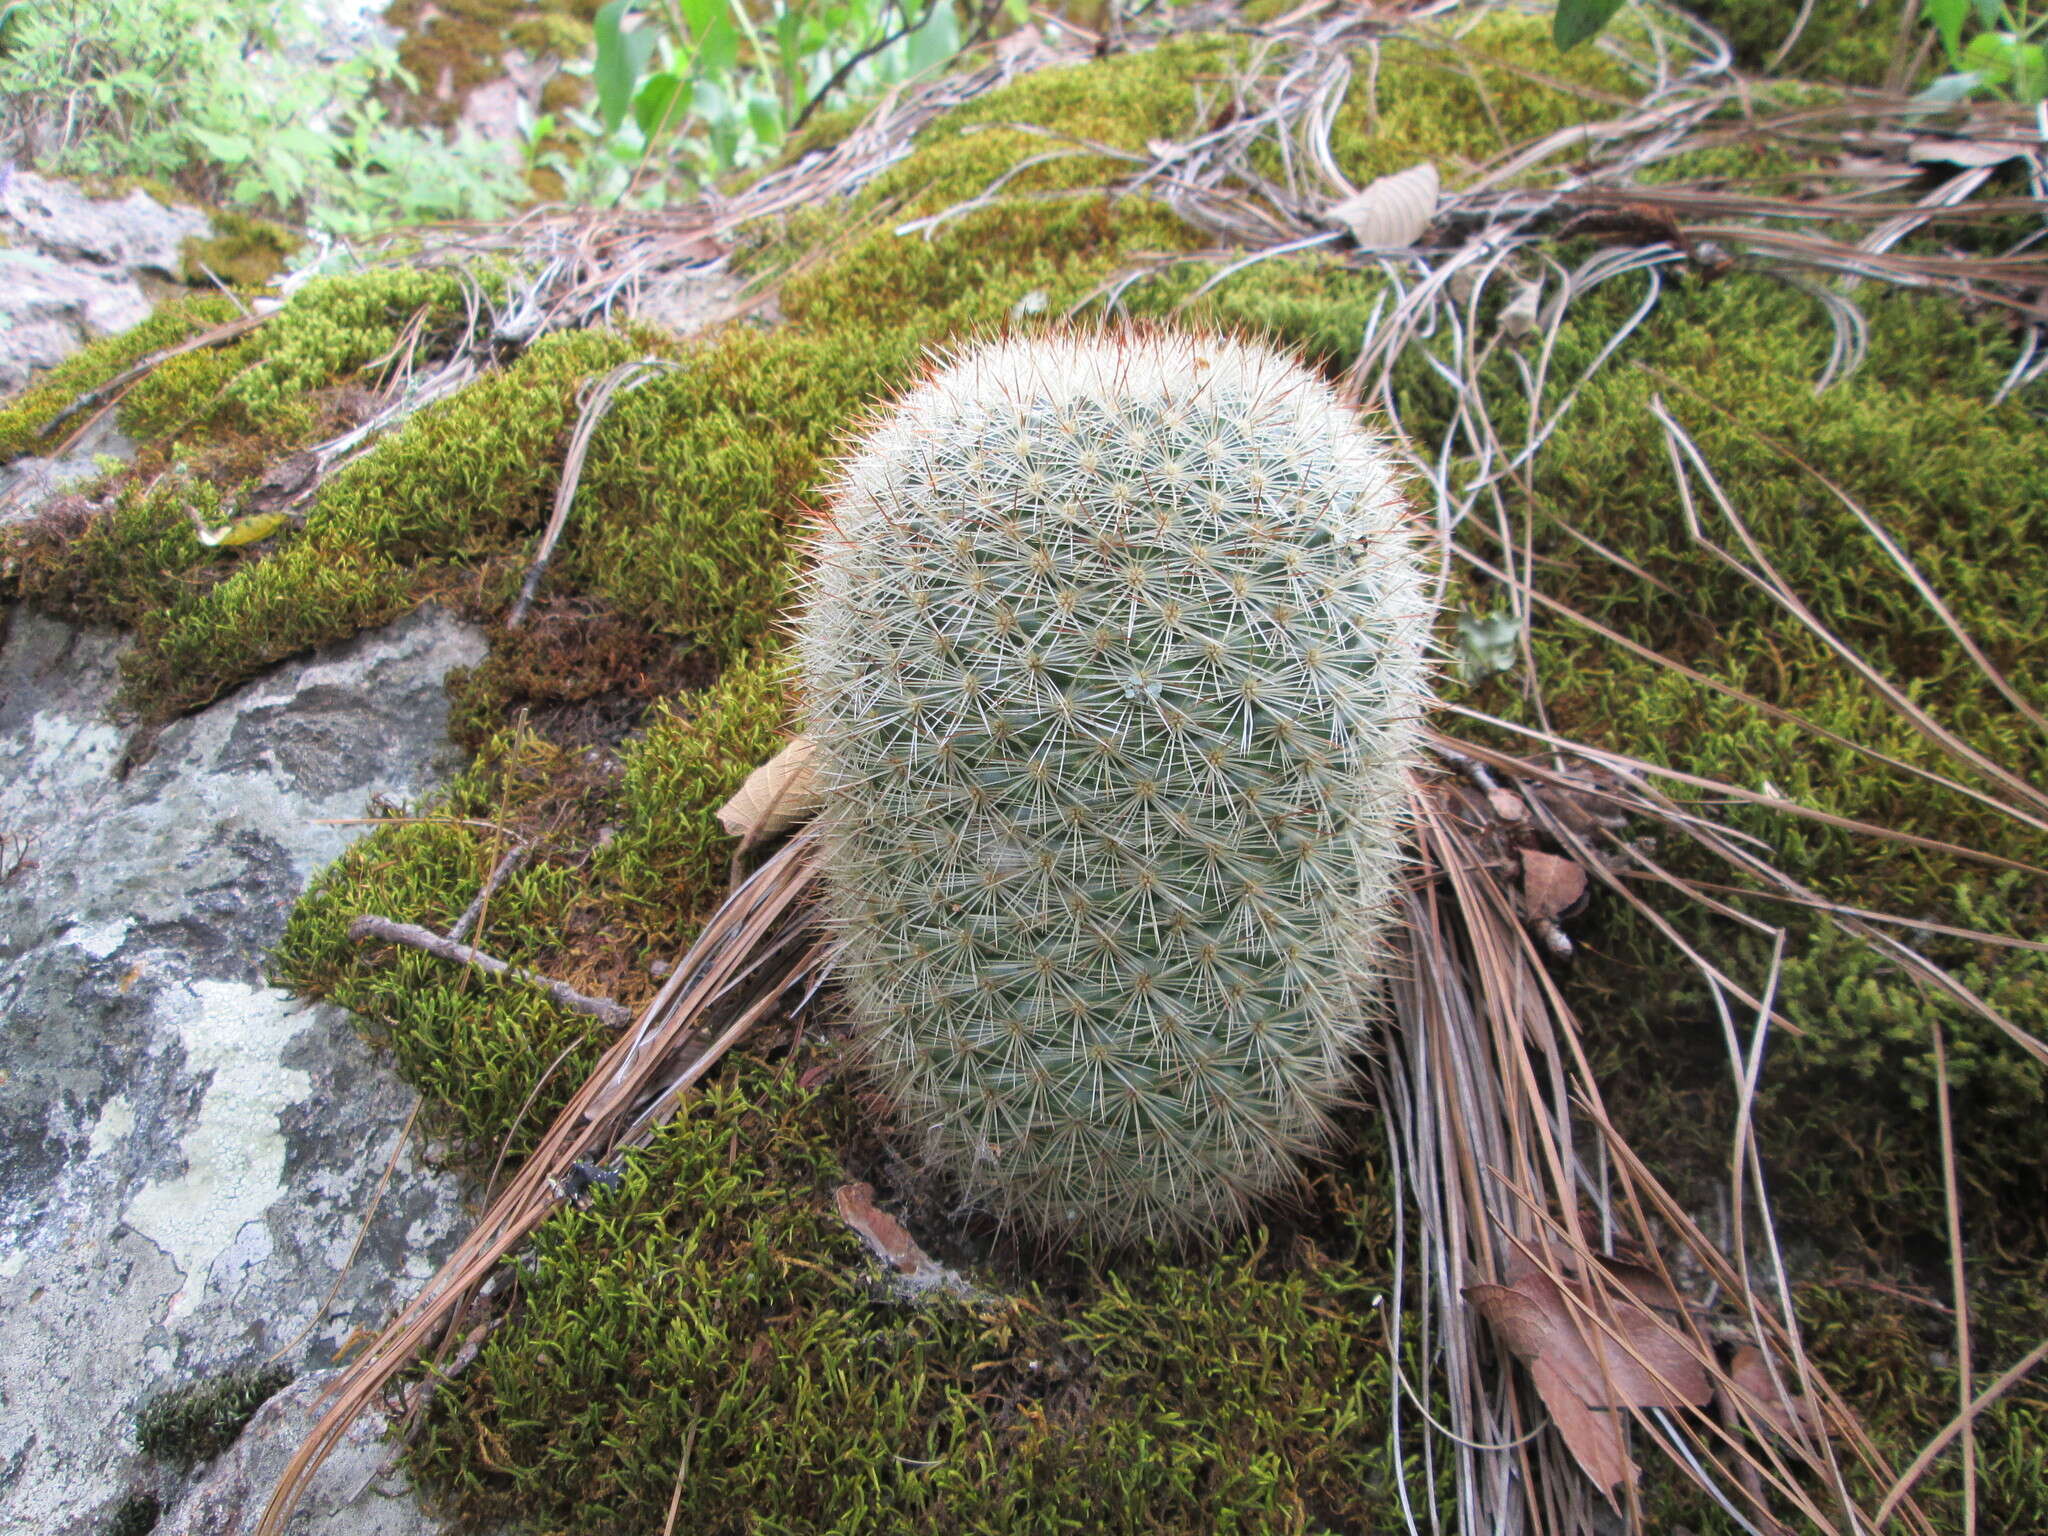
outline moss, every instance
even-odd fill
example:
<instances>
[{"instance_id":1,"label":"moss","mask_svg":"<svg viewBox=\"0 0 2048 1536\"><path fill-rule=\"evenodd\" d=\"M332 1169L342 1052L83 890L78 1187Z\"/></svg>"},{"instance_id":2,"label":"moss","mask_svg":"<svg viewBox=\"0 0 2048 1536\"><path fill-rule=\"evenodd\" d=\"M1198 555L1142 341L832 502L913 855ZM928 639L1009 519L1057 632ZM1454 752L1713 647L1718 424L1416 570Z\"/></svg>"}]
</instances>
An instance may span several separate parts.
<instances>
[{"instance_id":1,"label":"moss","mask_svg":"<svg viewBox=\"0 0 2048 1536\"><path fill-rule=\"evenodd\" d=\"M1766 0L1696 0L1688 7L1729 40L1738 68L1788 74L1870 88L1884 86L1909 0L1816 0L1801 35L1780 64L1770 67L1799 13ZM1916 24L1908 34L1908 48L1918 48L1924 28Z\"/></svg>"},{"instance_id":2,"label":"moss","mask_svg":"<svg viewBox=\"0 0 2048 1536\"><path fill-rule=\"evenodd\" d=\"M162 1506L155 1494L137 1491L129 1494L117 1505L102 1529L102 1536L147 1536L161 1520Z\"/></svg>"},{"instance_id":3,"label":"moss","mask_svg":"<svg viewBox=\"0 0 2048 1536\"><path fill-rule=\"evenodd\" d=\"M224 1373L194 1381L159 1394L141 1409L136 1418L136 1439L144 1455L181 1466L212 1459L230 1446L262 1405L292 1381L292 1371L280 1365Z\"/></svg>"},{"instance_id":4,"label":"moss","mask_svg":"<svg viewBox=\"0 0 2048 1536\"><path fill-rule=\"evenodd\" d=\"M593 873L659 932L661 924L701 916L721 890L734 846L709 813L735 793L747 775L779 747L790 714L781 669L773 659L755 656L728 667L712 687L655 709L623 760L620 811L616 834L601 852Z\"/></svg>"},{"instance_id":5,"label":"moss","mask_svg":"<svg viewBox=\"0 0 2048 1536\"><path fill-rule=\"evenodd\" d=\"M308 392L393 352L406 325L419 314L427 331L426 354L431 354L433 330L458 323L463 315L464 278L456 272L390 268L309 282L260 330L260 350L252 365L233 379L225 394L248 422L263 422L285 431L306 408L302 399Z\"/></svg>"},{"instance_id":6,"label":"moss","mask_svg":"<svg viewBox=\"0 0 2048 1536\"><path fill-rule=\"evenodd\" d=\"M212 488L170 478L146 489L132 482L121 488L112 507L97 515L83 514L62 500L36 520L0 532L0 565L11 572L16 594L74 622L133 627L174 606L213 579L229 564L197 541L191 514L218 522L219 502Z\"/></svg>"},{"instance_id":7,"label":"moss","mask_svg":"<svg viewBox=\"0 0 2048 1536\"><path fill-rule=\"evenodd\" d=\"M0 462L52 450L56 442L42 434L49 421L83 394L100 387L149 354L175 344L208 327L235 316L234 304L222 296L173 300L137 326L117 336L96 341L48 371L0 407ZM67 424L74 427L84 421L81 415Z\"/></svg>"},{"instance_id":8,"label":"moss","mask_svg":"<svg viewBox=\"0 0 2048 1536\"><path fill-rule=\"evenodd\" d=\"M1330 1253L1304 1242L1279 1259L1251 1241L1193 1265L1159 1257L1073 1282L1070 1295L1027 1289L1004 1303L902 1310L870 1292L858 1243L834 1215L830 1190L842 1175L827 1128L848 1107L794 1088L790 1073L740 1064L625 1164L623 1185L549 1221L520 1272L520 1310L437 1403L414 1464L475 1523L516 1519L563 1533L658 1528L684 1462L693 1530L954 1532L1391 1529L1400 1518L1384 1425L1391 1390L1384 1353L1371 1332L1383 1206L1354 1207Z\"/></svg>"},{"instance_id":9,"label":"moss","mask_svg":"<svg viewBox=\"0 0 2048 1536\"><path fill-rule=\"evenodd\" d=\"M1430 160L1449 186L1468 180L1482 164L1515 146L1583 121L1611 116L1634 100L1639 90L1628 70L1597 48L1559 54L1550 41L1547 17L1491 16L1457 36L1422 28L1382 44L1376 69L1364 70L1331 127L1331 143L1341 169L1357 184Z\"/></svg>"},{"instance_id":10,"label":"moss","mask_svg":"<svg viewBox=\"0 0 2048 1536\"><path fill-rule=\"evenodd\" d=\"M272 221L227 210L211 210L208 217L216 233L211 239L188 238L180 248L185 281L196 288L216 278L238 289L258 289L270 282L303 242L299 236Z\"/></svg>"},{"instance_id":11,"label":"moss","mask_svg":"<svg viewBox=\"0 0 2048 1536\"><path fill-rule=\"evenodd\" d=\"M1557 560L1555 589L1588 616L1843 736L1934 771L1952 766L1807 632L1691 541L1675 515L1662 435L1646 407L1654 391L1684 423L1760 544L1826 624L1883 672L1902 681L1990 755L2037 779L2048 764L2041 742L1991 690L1828 488L1771 444L1787 445L1898 537L1995 663L2042 704L2038 654L2048 620L2044 428L2026 403L1986 406L2013 355L2006 333L1915 296L1869 294L1873 352L1862 372L1817 398L1811 388L1827 335L1802 294L1756 277L1671 294L1646 333L1591 385L1535 469L1533 511L1621 549L1685 600L1647 602L1643 584L1559 538L1538 547ZM1983 1179L2033 1181L2048 1150L2048 1075L1973 1014L1932 998L1868 951L1782 908L1768 915L1797 936L1780 981L1781 1000L1803 1034L1775 1043L1766 1124L1782 1129L1781 1151L1797 1143L1791 1127L1886 1113L1895 1134L1925 1145L1933 1083L1929 1026L1938 1018L1949 1036L1958 1109L1978 1131L1969 1158ZM1566 625L1541 625L1537 663L1555 728L1748 787L1769 783L1822 810L2035 863L2048 857L2042 837L1992 808L1909 777L1742 707ZM1830 898L1909 914L1940 909L2013 938L2038 938L2048 925L2041 887L1967 863L1737 808L1728 822L1767 841L1776 861ZM1918 945L2026 1028L2048 1021L2048 969L2040 956L1927 937ZM1560 379L1575 376L1631 296L1616 294L1568 326L1555 362ZM1507 399L1495 419L1512 441L1521 424ZM1668 1001L1696 1017L1701 998Z\"/></svg>"},{"instance_id":12,"label":"moss","mask_svg":"<svg viewBox=\"0 0 2048 1536\"><path fill-rule=\"evenodd\" d=\"M1959 1400L1953 1320L1940 1302L1921 1301L1852 1283L1807 1286L1799 1296L1800 1320L1814 1355L1841 1390L1862 1407L1877 1443L1903 1453L1926 1443L1951 1420ZM1979 1529L2014 1531L2048 1529L2048 1399L2022 1385L1976 1419ZM1973 1389L1979 1391L2048 1332L2047 1275L2037 1266L1996 1271L1981 1265L1973 1278ZM1935 1530L1963 1529L1960 1460L1952 1451L1914 1490ZM1859 1469L1853 1486L1869 1505L1883 1495Z\"/></svg>"}]
</instances>

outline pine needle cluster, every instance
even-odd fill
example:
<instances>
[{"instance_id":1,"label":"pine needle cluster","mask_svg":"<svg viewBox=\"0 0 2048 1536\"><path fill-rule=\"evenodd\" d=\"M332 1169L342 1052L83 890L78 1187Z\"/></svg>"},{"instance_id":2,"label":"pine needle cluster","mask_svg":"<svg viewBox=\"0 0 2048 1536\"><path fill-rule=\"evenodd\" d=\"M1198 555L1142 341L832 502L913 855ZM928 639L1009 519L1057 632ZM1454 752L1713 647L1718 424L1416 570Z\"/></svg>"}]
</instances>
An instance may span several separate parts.
<instances>
[{"instance_id":1,"label":"pine needle cluster","mask_svg":"<svg viewBox=\"0 0 2048 1536\"><path fill-rule=\"evenodd\" d=\"M1217 336L1139 331L994 342L940 361L922 384L873 424L841 471L798 622L808 730L819 745L829 913L844 947L843 973L869 1069L932 1156L1001 1216L1054 1232L1088 1229L1109 1239L1223 1228L1294 1177L1297 1156L1320 1149L1354 1078L1400 863L1403 806L1426 690L1431 607L1417 541L1387 450L1316 376L1271 349Z\"/></svg>"}]
</instances>

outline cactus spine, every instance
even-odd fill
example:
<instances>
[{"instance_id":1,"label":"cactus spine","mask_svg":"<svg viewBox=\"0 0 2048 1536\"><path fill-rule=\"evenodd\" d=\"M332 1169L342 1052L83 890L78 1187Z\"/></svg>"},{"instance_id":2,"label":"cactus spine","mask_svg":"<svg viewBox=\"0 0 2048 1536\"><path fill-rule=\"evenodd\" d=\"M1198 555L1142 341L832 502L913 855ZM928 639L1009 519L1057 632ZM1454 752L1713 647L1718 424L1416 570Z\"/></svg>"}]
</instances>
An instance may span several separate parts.
<instances>
[{"instance_id":1,"label":"cactus spine","mask_svg":"<svg viewBox=\"0 0 2048 1536\"><path fill-rule=\"evenodd\" d=\"M814 555L797 633L808 729L818 744L828 910L843 947L843 975L869 1070L932 1155L1000 1214L1048 1230L1092 1229L1110 1238L1227 1225L1294 1176L1294 1158L1321 1147L1353 1076L1398 873L1404 792L1425 699L1430 608L1417 542L1384 448L1313 374L1269 349L1233 339L1142 331L997 342L947 359L869 430L841 471Z\"/></svg>"}]
</instances>

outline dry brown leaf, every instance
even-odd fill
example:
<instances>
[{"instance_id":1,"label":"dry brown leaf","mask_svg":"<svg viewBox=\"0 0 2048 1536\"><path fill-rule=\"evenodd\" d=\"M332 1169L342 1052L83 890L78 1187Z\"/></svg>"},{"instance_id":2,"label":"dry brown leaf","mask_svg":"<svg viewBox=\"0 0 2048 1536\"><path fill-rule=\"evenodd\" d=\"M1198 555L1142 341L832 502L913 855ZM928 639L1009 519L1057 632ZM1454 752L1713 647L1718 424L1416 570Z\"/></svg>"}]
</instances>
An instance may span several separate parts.
<instances>
[{"instance_id":1,"label":"dry brown leaf","mask_svg":"<svg viewBox=\"0 0 2048 1536\"><path fill-rule=\"evenodd\" d=\"M1571 860L1533 849L1522 849L1522 898L1525 915L1532 919L1555 920L1579 904L1587 889L1587 876L1583 867Z\"/></svg>"},{"instance_id":2,"label":"dry brown leaf","mask_svg":"<svg viewBox=\"0 0 2048 1536\"><path fill-rule=\"evenodd\" d=\"M1584 1402L1564 1375L1544 1361L1537 1361L1528 1366L1537 1391L1572 1456L1604 1495L1613 1501L1613 1489L1624 1482L1633 1483L1640 1472L1628 1453L1625 1415L1614 1410L1596 1409Z\"/></svg>"},{"instance_id":3,"label":"dry brown leaf","mask_svg":"<svg viewBox=\"0 0 2048 1536\"><path fill-rule=\"evenodd\" d=\"M1707 1374L1692 1348L1642 1305L1609 1294L1597 1302L1582 1284L1564 1285L1531 1265L1518 1262L1510 1268L1509 1284L1467 1286L1464 1297L1481 1311L1510 1352L1523 1361L1569 1448L1589 1477L1610 1496L1617 1483L1634 1480L1635 1468L1626 1451L1624 1409L1705 1405L1712 1397ZM1617 1338L1591 1318L1603 1315Z\"/></svg>"},{"instance_id":4,"label":"dry brown leaf","mask_svg":"<svg viewBox=\"0 0 2048 1536\"><path fill-rule=\"evenodd\" d=\"M814 742L799 736L749 776L742 786L715 814L729 836L769 836L786 830L815 813L819 806L814 784Z\"/></svg>"},{"instance_id":5,"label":"dry brown leaf","mask_svg":"<svg viewBox=\"0 0 2048 1536\"><path fill-rule=\"evenodd\" d=\"M899 1295L907 1299L927 1299L940 1292L974 1303L988 1302L991 1298L953 1270L930 1258L897 1219L875 1206L873 1186L863 1182L841 1185L835 1192L835 1202L839 1215L892 1274L892 1284Z\"/></svg>"},{"instance_id":6,"label":"dry brown leaf","mask_svg":"<svg viewBox=\"0 0 2048 1536\"><path fill-rule=\"evenodd\" d=\"M835 1192L835 1202L840 1216L863 1240L874 1254L886 1265L902 1274L913 1274L936 1267L898 1220L873 1204L873 1186L862 1182L842 1185Z\"/></svg>"},{"instance_id":7,"label":"dry brown leaf","mask_svg":"<svg viewBox=\"0 0 2048 1536\"><path fill-rule=\"evenodd\" d=\"M1377 179L1358 192L1323 209L1321 221L1347 229L1359 246L1370 248L1403 248L1414 244L1428 228L1435 215L1441 181L1434 165L1426 162Z\"/></svg>"},{"instance_id":8,"label":"dry brown leaf","mask_svg":"<svg viewBox=\"0 0 2048 1536\"><path fill-rule=\"evenodd\" d=\"M1787 1391L1783 1393L1773 1381L1762 1353L1751 1344L1736 1348L1728 1370L1728 1378L1749 1399L1742 1405L1785 1439L1796 1441L1803 1435L1816 1436L1824 1432L1819 1418L1804 1394ZM1716 1387L1726 1411L1733 1411L1726 1385Z\"/></svg>"},{"instance_id":9,"label":"dry brown leaf","mask_svg":"<svg viewBox=\"0 0 2048 1536\"><path fill-rule=\"evenodd\" d=\"M1518 823L1526 819L1527 809L1521 797L1513 791L1496 788L1488 791L1488 800L1496 816L1505 822Z\"/></svg>"}]
</instances>

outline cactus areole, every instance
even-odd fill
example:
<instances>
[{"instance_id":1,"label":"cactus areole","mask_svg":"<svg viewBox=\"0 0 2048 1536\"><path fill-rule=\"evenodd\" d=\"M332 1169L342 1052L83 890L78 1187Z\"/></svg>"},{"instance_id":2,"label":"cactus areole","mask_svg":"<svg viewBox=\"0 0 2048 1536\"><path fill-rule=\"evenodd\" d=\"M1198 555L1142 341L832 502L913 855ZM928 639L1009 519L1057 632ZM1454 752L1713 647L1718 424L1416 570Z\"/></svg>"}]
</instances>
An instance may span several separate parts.
<instances>
[{"instance_id":1,"label":"cactus areole","mask_svg":"<svg viewBox=\"0 0 2048 1536\"><path fill-rule=\"evenodd\" d=\"M1385 448L1314 374L1266 347L1222 337L1143 331L999 341L956 354L871 424L844 465L818 538L798 628L806 722L818 748L828 914L843 948L842 972L868 1070L928 1153L998 1215L1055 1233L1087 1229L1110 1239L1230 1227L1328 1139L1332 1111L1350 1096L1399 873L1405 790L1425 699L1430 606L1418 540Z\"/></svg>"}]
</instances>

